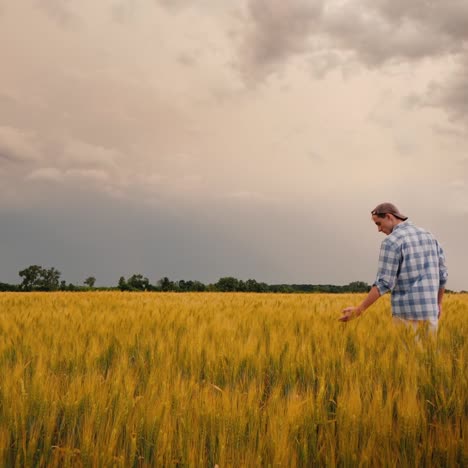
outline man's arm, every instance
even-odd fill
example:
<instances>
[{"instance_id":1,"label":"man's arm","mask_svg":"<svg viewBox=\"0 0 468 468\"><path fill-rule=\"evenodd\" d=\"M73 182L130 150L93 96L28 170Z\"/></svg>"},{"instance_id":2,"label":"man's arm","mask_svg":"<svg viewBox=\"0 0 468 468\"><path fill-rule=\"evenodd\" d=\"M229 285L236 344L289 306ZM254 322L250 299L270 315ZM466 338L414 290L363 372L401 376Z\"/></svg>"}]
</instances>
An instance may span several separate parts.
<instances>
[{"instance_id":1,"label":"man's arm","mask_svg":"<svg viewBox=\"0 0 468 468\"><path fill-rule=\"evenodd\" d=\"M342 316L338 321L346 322L353 319L358 317L369 307L376 301L378 300L381 295L379 289L375 286L373 286L364 300L359 306L355 307L349 307L345 308L342 312Z\"/></svg>"},{"instance_id":2,"label":"man's arm","mask_svg":"<svg viewBox=\"0 0 468 468\"><path fill-rule=\"evenodd\" d=\"M442 302L445 290L445 287L441 287L438 291L438 311L439 309L438 315L438 319L440 319L442 312Z\"/></svg>"},{"instance_id":3,"label":"man's arm","mask_svg":"<svg viewBox=\"0 0 468 468\"><path fill-rule=\"evenodd\" d=\"M445 290L445 286L447 282L448 272L446 264L445 255L443 250L439 243L437 243L438 252L439 258L439 279L438 302L438 318L440 319L442 312L442 302Z\"/></svg>"},{"instance_id":4,"label":"man's arm","mask_svg":"<svg viewBox=\"0 0 468 468\"><path fill-rule=\"evenodd\" d=\"M342 317L338 320L344 322L354 319L359 316L379 298L380 296L393 289L396 282L400 261L400 247L387 239L382 242L379 258L377 277L375 282L364 301L358 307L348 307L342 311Z\"/></svg>"}]
</instances>

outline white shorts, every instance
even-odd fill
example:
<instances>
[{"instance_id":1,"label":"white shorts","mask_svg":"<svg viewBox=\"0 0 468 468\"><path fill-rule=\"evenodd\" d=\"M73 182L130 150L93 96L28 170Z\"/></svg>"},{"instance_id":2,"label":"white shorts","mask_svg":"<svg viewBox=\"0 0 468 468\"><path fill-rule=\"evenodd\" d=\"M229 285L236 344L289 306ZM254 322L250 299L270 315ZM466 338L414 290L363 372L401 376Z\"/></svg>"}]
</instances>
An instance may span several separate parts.
<instances>
[{"instance_id":1,"label":"white shorts","mask_svg":"<svg viewBox=\"0 0 468 468\"><path fill-rule=\"evenodd\" d=\"M436 333L438 328L438 319L418 320L401 318L397 316L392 316L393 323L397 325L405 325L412 326L415 332L420 326L428 322L428 328L431 333Z\"/></svg>"}]
</instances>

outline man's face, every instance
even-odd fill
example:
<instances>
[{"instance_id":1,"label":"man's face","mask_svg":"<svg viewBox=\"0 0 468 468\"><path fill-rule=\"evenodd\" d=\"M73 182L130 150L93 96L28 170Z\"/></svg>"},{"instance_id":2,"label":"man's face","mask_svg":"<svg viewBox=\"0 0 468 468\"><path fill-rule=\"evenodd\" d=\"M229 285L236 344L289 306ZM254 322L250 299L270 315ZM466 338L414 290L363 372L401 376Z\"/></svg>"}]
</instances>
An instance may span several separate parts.
<instances>
[{"instance_id":1,"label":"man's face","mask_svg":"<svg viewBox=\"0 0 468 468\"><path fill-rule=\"evenodd\" d=\"M393 230L395 224L394 221L393 217L389 214L385 214L385 215L384 219L376 215L372 215L372 219L374 223L375 223L377 227L379 232L382 232L387 235L391 233Z\"/></svg>"}]
</instances>

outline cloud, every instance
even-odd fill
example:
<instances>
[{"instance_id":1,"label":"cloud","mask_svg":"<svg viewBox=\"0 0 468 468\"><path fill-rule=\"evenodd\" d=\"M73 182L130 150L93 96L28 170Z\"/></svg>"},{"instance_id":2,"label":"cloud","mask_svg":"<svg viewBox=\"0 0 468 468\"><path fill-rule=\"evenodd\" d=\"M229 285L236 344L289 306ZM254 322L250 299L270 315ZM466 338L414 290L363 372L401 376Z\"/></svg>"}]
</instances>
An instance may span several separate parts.
<instances>
[{"instance_id":1,"label":"cloud","mask_svg":"<svg viewBox=\"0 0 468 468\"><path fill-rule=\"evenodd\" d=\"M41 156L38 148L37 147L37 142L33 134L13 127L5 126L0 126L0 162L1 160L13 163L22 163L39 160Z\"/></svg>"},{"instance_id":2,"label":"cloud","mask_svg":"<svg viewBox=\"0 0 468 468\"><path fill-rule=\"evenodd\" d=\"M459 171L455 178L450 181L448 185L447 200L450 212L468 214L468 157L458 162L458 167Z\"/></svg>"},{"instance_id":3,"label":"cloud","mask_svg":"<svg viewBox=\"0 0 468 468\"><path fill-rule=\"evenodd\" d=\"M448 110L449 118L454 121L463 121L468 130L468 54L459 63L458 68L452 76L448 78L446 82L435 83L427 92L424 104L436 107L441 107Z\"/></svg>"},{"instance_id":4,"label":"cloud","mask_svg":"<svg viewBox=\"0 0 468 468\"><path fill-rule=\"evenodd\" d=\"M468 89L466 85L468 78L468 3L463 0L450 0L442 2L429 2L425 0L419 0L408 2L401 0L375 0L367 3L391 28L392 37L399 37L394 31L402 31L404 25L413 29L412 36L408 36L406 42L400 37L400 46L393 40L393 45L382 57L392 59L399 57L411 61L423 58L454 57L455 61L455 71L444 80L433 82L426 92L412 98L413 105L438 107L444 109L453 122L461 121L468 127Z\"/></svg>"},{"instance_id":5,"label":"cloud","mask_svg":"<svg viewBox=\"0 0 468 468\"><path fill-rule=\"evenodd\" d=\"M63 179L63 175L60 169L49 167L45 168L41 168L33 171L26 176L26 180L33 181L50 181L59 182Z\"/></svg>"},{"instance_id":6,"label":"cloud","mask_svg":"<svg viewBox=\"0 0 468 468\"><path fill-rule=\"evenodd\" d=\"M182 52L178 55L177 60L179 64L189 67L194 67L197 63L197 59L195 55L188 52Z\"/></svg>"},{"instance_id":7,"label":"cloud","mask_svg":"<svg viewBox=\"0 0 468 468\"><path fill-rule=\"evenodd\" d=\"M403 0L367 0L364 5L374 11L391 24L400 24L406 21L410 21L416 24L425 25L434 35L441 34L456 40L465 40L468 36L468 5L466 1L462 0L429 1L427 0L414 0L410 2Z\"/></svg>"},{"instance_id":8,"label":"cloud","mask_svg":"<svg viewBox=\"0 0 468 468\"><path fill-rule=\"evenodd\" d=\"M440 32L432 30L432 25L421 21L417 21L409 17L399 20L386 16L380 11L376 9L360 9L350 5L342 9L325 15L321 31L328 39L329 46L354 53L357 59L366 66L378 66L390 61L410 61L441 54L450 49L450 39Z\"/></svg>"},{"instance_id":9,"label":"cloud","mask_svg":"<svg viewBox=\"0 0 468 468\"><path fill-rule=\"evenodd\" d=\"M413 156L411 155L417 154L418 147L417 146L409 135L396 135L394 138L394 146L399 155L406 157Z\"/></svg>"},{"instance_id":10,"label":"cloud","mask_svg":"<svg viewBox=\"0 0 468 468\"><path fill-rule=\"evenodd\" d=\"M123 24L134 18L137 7L137 0L123 0L115 3L111 6L111 15L112 19L118 23Z\"/></svg>"},{"instance_id":11,"label":"cloud","mask_svg":"<svg viewBox=\"0 0 468 468\"><path fill-rule=\"evenodd\" d=\"M455 180L454 180L450 183L450 187L454 188L455 189L463 189L467 186L467 182L465 180L457 179Z\"/></svg>"},{"instance_id":12,"label":"cloud","mask_svg":"<svg viewBox=\"0 0 468 468\"><path fill-rule=\"evenodd\" d=\"M319 153L313 150L311 150L306 153L306 157L311 161L315 162L316 163L320 163L324 162L324 160L323 156Z\"/></svg>"},{"instance_id":13,"label":"cloud","mask_svg":"<svg viewBox=\"0 0 468 468\"><path fill-rule=\"evenodd\" d=\"M352 60L363 68L374 68L403 63L412 64L428 60L436 63L451 58L459 62L458 68L454 75L443 81L437 82L428 90L412 98L412 106L433 106L445 109L453 121L460 120L468 122L468 3L464 0L433 1L423 0L369 0L313 2L298 0L287 2L280 0L247 0L247 25L243 29L243 38L239 47L239 70L247 85L264 81L269 75L281 73L293 58L304 61L316 78L322 78L330 71L337 68L344 70Z\"/></svg>"},{"instance_id":14,"label":"cloud","mask_svg":"<svg viewBox=\"0 0 468 468\"><path fill-rule=\"evenodd\" d=\"M17 271L18 255L26 262L25 243L30 251L46 255L41 242L51 243L46 262L54 262L57 230L65 229L72 245L60 255L65 269L94 264L97 250L108 251L103 266L113 261L107 281L113 283L115 271L125 273L131 260L140 257L166 274L183 274L188 255L193 255L193 276L214 278L225 273L263 277L337 282L372 277L375 265L374 232L367 233L369 199L391 200L418 215L425 210L432 227L459 232L460 241L452 242L453 253L463 251L466 218L440 221L453 201L466 206L466 167L461 162L467 153L467 142L439 109L447 110L458 126L466 120L465 69L467 2L406 0L242 0L236 3L217 0L109 0L101 3L91 0L31 0L5 3L5 15L0 17L2 71L0 75L0 210L24 215L24 224L6 222L12 235L8 245L11 271ZM352 257L366 246L366 262L360 262L361 270L338 268L336 258L344 265L354 265ZM375 167L404 167L397 177L375 178ZM44 236L42 228L20 243L18 239L36 223L47 226L51 233ZM403 96L418 92L412 108L401 106ZM88 244L76 245L77 232L88 229ZM339 230L344 214L349 213L346 234ZM120 225L109 225L108 213L113 210ZM107 241L120 233L125 232L120 245ZM460 264L459 283L466 280ZM92 216L97 203L105 208ZM97 241L96 231L106 233ZM84 211L77 220L76 208ZM450 190L449 182L459 180ZM443 133L433 131L437 124ZM135 230L142 235L135 241Z\"/></svg>"},{"instance_id":15,"label":"cloud","mask_svg":"<svg viewBox=\"0 0 468 468\"><path fill-rule=\"evenodd\" d=\"M322 2L313 3L306 0L291 0L287 2L283 0L248 0L247 7L250 22L240 49L241 59L241 66L244 76L248 79L261 75L265 76L272 72L280 63L287 61L292 55L307 51L307 40L317 24L322 12Z\"/></svg>"},{"instance_id":16,"label":"cloud","mask_svg":"<svg viewBox=\"0 0 468 468\"><path fill-rule=\"evenodd\" d=\"M180 8L189 6L192 2L189 0L156 0L156 3L158 3L168 9L175 10L173 9L178 9Z\"/></svg>"},{"instance_id":17,"label":"cloud","mask_svg":"<svg viewBox=\"0 0 468 468\"><path fill-rule=\"evenodd\" d=\"M452 72L444 79L433 80L423 92L409 94L405 100L409 109L428 108L437 108L445 111L452 126L437 124L433 126L434 131L440 135L452 138L457 138L466 139L468 128L468 90L466 85L468 78L468 48L467 55L461 57L451 65Z\"/></svg>"},{"instance_id":18,"label":"cloud","mask_svg":"<svg viewBox=\"0 0 468 468\"><path fill-rule=\"evenodd\" d=\"M435 133L449 139L460 140L467 140L468 136L465 132L452 126L436 124L431 127Z\"/></svg>"},{"instance_id":19,"label":"cloud","mask_svg":"<svg viewBox=\"0 0 468 468\"><path fill-rule=\"evenodd\" d=\"M72 169L64 170L53 167L47 167L34 170L25 177L26 180L33 181L43 181L60 183L79 182L79 183L86 182L97 183L106 182L110 179L109 174L102 170L94 169Z\"/></svg>"},{"instance_id":20,"label":"cloud","mask_svg":"<svg viewBox=\"0 0 468 468\"><path fill-rule=\"evenodd\" d=\"M238 191L236 192L231 192L226 194L223 198L231 199L239 201L248 202L266 202L270 200L263 194L259 192L247 191Z\"/></svg>"},{"instance_id":21,"label":"cloud","mask_svg":"<svg viewBox=\"0 0 468 468\"><path fill-rule=\"evenodd\" d=\"M37 0L36 3L38 7L46 13L49 17L60 25L64 27L76 27L80 25L81 21L80 17L73 10L71 5L73 4L71 0Z\"/></svg>"},{"instance_id":22,"label":"cloud","mask_svg":"<svg viewBox=\"0 0 468 468\"><path fill-rule=\"evenodd\" d=\"M328 61L329 67L336 67L336 58L345 57L344 52L352 52L359 61L367 66L378 66L390 61L410 61L447 54L460 53L463 49L463 42L468 39L468 4L463 0L450 0L446 2L429 2L425 0L416 0L409 2L402 0L359 0L351 2L323 1L311 2L301 0L287 1L249 0L247 10L250 23L244 34L244 40L240 50L243 66L248 68L251 74L262 69L266 74L279 69L294 55L332 54L333 60Z\"/></svg>"},{"instance_id":23,"label":"cloud","mask_svg":"<svg viewBox=\"0 0 468 468\"><path fill-rule=\"evenodd\" d=\"M71 140L66 143L62 158L63 162L70 167L83 166L90 167L117 167L117 160L121 157L121 153L115 149L111 149L101 146L91 144L78 140Z\"/></svg>"},{"instance_id":24,"label":"cloud","mask_svg":"<svg viewBox=\"0 0 468 468\"><path fill-rule=\"evenodd\" d=\"M6 93L4 89L1 93L0 91L0 104L3 105L10 105L15 103L16 102L16 98L14 95L7 92Z\"/></svg>"},{"instance_id":25,"label":"cloud","mask_svg":"<svg viewBox=\"0 0 468 468\"><path fill-rule=\"evenodd\" d=\"M77 179L82 179L94 181L98 182L109 181L109 174L102 170L92 169L72 169L65 171L65 177L79 180Z\"/></svg>"},{"instance_id":26,"label":"cloud","mask_svg":"<svg viewBox=\"0 0 468 468\"><path fill-rule=\"evenodd\" d=\"M225 8L222 4L224 2L219 2L219 0L198 0L195 2L192 0L153 0L158 4L169 10L174 11L179 11L186 8L200 9L201 8L203 12L208 11L213 11L218 8Z\"/></svg>"}]
</instances>

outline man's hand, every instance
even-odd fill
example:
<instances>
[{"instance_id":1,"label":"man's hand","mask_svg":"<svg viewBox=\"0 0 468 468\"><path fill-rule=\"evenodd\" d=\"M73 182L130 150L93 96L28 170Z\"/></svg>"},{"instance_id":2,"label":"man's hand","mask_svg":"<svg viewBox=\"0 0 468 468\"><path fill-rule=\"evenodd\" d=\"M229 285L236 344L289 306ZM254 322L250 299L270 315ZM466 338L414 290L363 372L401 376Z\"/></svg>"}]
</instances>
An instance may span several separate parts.
<instances>
[{"instance_id":1,"label":"man's hand","mask_svg":"<svg viewBox=\"0 0 468 468\"><path fill-rule=\"evenodd\" d=\"M440 302L438 305L438 319L440 319L442 314L442 305Z\"/></svg>"},{"instance_id":2,"label":"man's hand","mask_svg":"<svg viewBox=\"0 0 468 468\"><path fill-rule=\"evenodd\" d=\"M362 312L360 308L358 307L347 307L342 311L342 315L339 319L339 321L344 322L346 322L356 318L360 316Z\"/></svg>"},{"instance_id":3,"label":"man's hand","mask_svg":"<svg viewBox=\"0 0 468 468\"><path fill-rule=\"evenodd\" d=\"M342 316L338 321L345 322L354 319L358 317L380 297L380 293L378 288L374 285L369 292L367 296L364 300L359 306L355 307L349 307L345 308L342 312Z\"/></svg>"}]
</instances>

